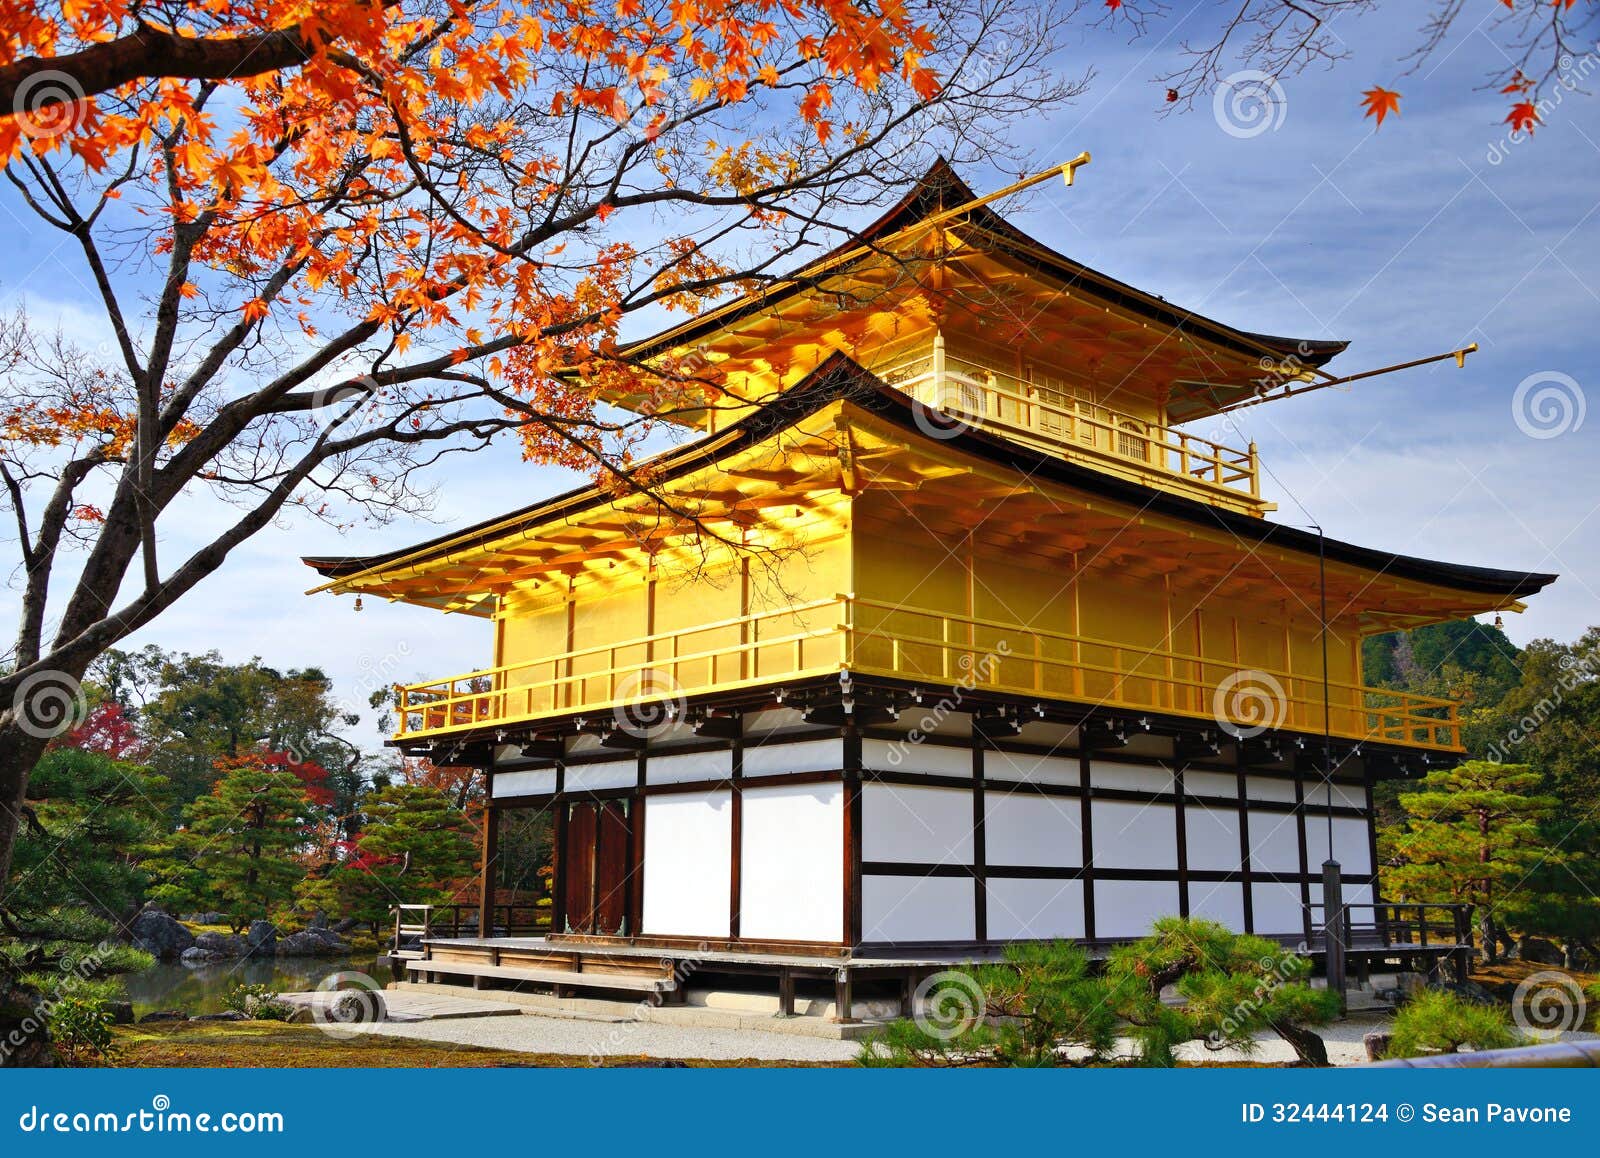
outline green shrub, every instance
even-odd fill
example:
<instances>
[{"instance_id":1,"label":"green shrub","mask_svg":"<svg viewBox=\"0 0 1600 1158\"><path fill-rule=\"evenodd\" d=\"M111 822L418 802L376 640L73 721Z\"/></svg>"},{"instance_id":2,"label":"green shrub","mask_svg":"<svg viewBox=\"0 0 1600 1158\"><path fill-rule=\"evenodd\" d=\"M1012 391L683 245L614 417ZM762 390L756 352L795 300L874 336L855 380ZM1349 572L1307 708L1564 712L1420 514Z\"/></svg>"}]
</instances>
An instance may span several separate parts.
<instances>
[{"instance_id":1,"label":"green shrub","mask_svg":"<svg viewBox=\"0 0 1600 1158\"><path fill-rule=\"evenodd\" d=\"M248 984L240 983L224 999L225 1008L242 1014L251 1020L264 1021L289 1021L294 1012L294 1007L279 999L277 993L265 984Z\"/></svg>"},{"instance_id":2,"label":"green shrub","mask_svg":"<svg viewBox=\"0 0 1600 1158\"><path fill-rule=\"evenodd\" d=\"M103 1002L79 996L68 996L49 1004L47 1020L50 1039L60 1055L71 1065L85 1065L112 1060L115 1054L112 1029L113 1021L112 1015Z\"/></svg>"},{"instance_id":3,"label":"green shrub","mask_svg":"<svg viewBox=\"0 0 1600 1158\"><path fill-rule=\"evenodd\" d=\"M1426 990L1412 997L1397 1013L1386 1057L1407 1058L1440 1053L1455 1053L1465 1046L1477 1050L1499 1049L1525 1044L1526 1038L1511 1022L1508 1012L1503 1008L1473 1003L1446 991Z\"/></svg>"}]
</instances>

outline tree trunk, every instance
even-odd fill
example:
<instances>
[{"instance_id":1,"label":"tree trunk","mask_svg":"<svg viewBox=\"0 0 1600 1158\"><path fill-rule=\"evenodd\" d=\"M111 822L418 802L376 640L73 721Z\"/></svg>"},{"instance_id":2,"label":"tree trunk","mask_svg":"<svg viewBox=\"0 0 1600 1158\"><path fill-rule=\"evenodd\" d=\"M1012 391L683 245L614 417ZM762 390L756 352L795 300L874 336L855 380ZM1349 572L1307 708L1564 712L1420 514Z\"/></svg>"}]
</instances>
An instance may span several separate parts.
<instances>
[{"instance_id":1,"label":"tree trunk","mask_svg":"<svg viewBox=\"0 0 1600 1158\"><path fill-rule=\"evenodd\" d=\"M0 887L8 881L16 839L25 814L24 807L29 776L48 744L48 738L23 729L17 718L13 717L0 724Z\"/></svg>"},{"instance_id":2,"label":"tree trunk","mask_svg":"<svg viewBox=\"0 0 1600 1158\"><path fill-rule=\"evenodd\" d=\"M1273 1030L1294 1049L1300 1062L1313 1067L1326 1068L1330 1066L1325 1044L1320 1035L1307 1028L1290 1021L1282 1020L1275 1020L1268 1023Z\"/></svg>"},{"instance_id":3,"label":"tree trunk","mask_svg":"<svg viewBox=\"0 0 1600 1158\"><path fill-rule=\"evenodd\" d=\"M1485 964L1494 966L1498 961L1499 932L1491 910L1486 905L1479 908L1479 934L1482 945L1482 956Z\"/></svg>"}]
</instances>

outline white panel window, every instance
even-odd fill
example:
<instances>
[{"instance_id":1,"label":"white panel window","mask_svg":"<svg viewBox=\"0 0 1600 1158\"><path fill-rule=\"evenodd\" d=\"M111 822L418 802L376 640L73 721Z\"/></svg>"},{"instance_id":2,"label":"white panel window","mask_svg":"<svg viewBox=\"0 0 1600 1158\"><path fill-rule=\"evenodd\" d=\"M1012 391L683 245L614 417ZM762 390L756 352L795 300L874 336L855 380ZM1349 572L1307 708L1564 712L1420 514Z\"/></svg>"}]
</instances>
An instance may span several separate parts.
<instances>
[{"instance_id":1,"label":"white panel window","mask_svg":"<svg viewBox=\"0 0 1600 1158\"><path fill-rule=\"evenodd\" d=\"M1328 800L1330 786L1334 805L1338 807L1366 809L1366 795L1364 787L1359 784L1336 782L1330 785L1321 781L1308 781L1304 790L1304 796L1308 805L1324 806Z\"/></svg>"},{"instance_id":2,"label":"white panel window","mask_svg":"<svg viewBox=\"0 0 1600 1158\"><path fill-rule=\"evenodd\" d=\"M725 790L702 795L692 793L650 796L645 800L645 826L643 932L656 935L727 937L730 929L732 794Z\"/></svg>"},{"instance_id":3,"label":"white panel window","mask_svg":"<svg viewBox=\"0 0 1600 1158\"><path fill-rule=\"evenodd\" d=\"M1178 915L1179 905L1177 882L1141 881L1111 881L1099 880L1095 884L1096 937L1141 937L1150 933L1154 921L1161 917Z\"/></svg>"},{"instance_id":4,"label":"white panel window","mask_svg":"<svg viewBox=\"0 0 1600 1158\"><path fill-rule=\"evenodd\" d=\"M1170 805L1098 800L1092 802L1093 839L1095 866L1105 868L1177 869L1176 829L1173 809Z\"/></svg>"},{"instance_id":5,"label":"white panel window","mask_svg":"<svg viewBox=\"0 0 1600 1158\"><path fill-rule=\"evenodd\" d=\"M1288 779L1257 775L1251 775L1246 777L1246 787L1247 797L1252 800L1262 800L1291 802L1295 800L1294 782Z\"/></svg>"},{"instance_id":6,"label":"white panel window","mask_svg":"<svg viewBox=\"0 0 1600 1158\"><path fill-rule=\"evenodd\" d=\"M886 771L971 778L974 759L970 748L953 747L945 744L894 742L867 738L863 743L863 768L873 771Z\"/></svg>"},{"instance_id":7,"label":"white panel window","mask_svg":"<svg viewBox=\"0 0 1600 1158\"><path fill-rule=\"evenodd\" d=\"M1251 811L1248 824L1252 867L1262 871L1299 873L1300 869L1299 844L1299 818L1290 812Z\"/></svg>"},{"instance_id":8,"label":"white panel window","mask_svg":"<svg viewBox=\"0 0 1600 1158\"><path fill-rule=\"evenodd\" d=\"M1242 884L1229 882L1203 882L1191 881L1189 887L1190 916L1196 918L1202 918L1218 921L1234 931L1244 931L1244 893Z\"/></svg>"},{"instance_id":9,"label":"white panel window","mask_svg":"<svg viewBox=\"0 0 1600 1158\"><path fill-rule=\"evenodd\" d=\"M1236 800L1238 795L1238 778L1234 773L1189 769L1184 772L1184 781L1185 793L1189 796L1216 799Z\"/></svg>"},{"instance_id":10,"label":"white panel window","mask_svg":"<svg viewBox=\"0 0 1600 1158\"><path fill-rule=\"evenodd\" d=\"M743 772L745 776L753 776L820 771L840 771L843 766L843 742L837 738L786 743L775 741L771 743L745 747L743 758Z\"/></svg>"},{"instance_id":11,"label":"white panel window","mask_svg":"<svg viewBox=\"0 0 1600 1158\"><path fill-rule=\"evenodd\" d=\"M740 910L740 937L755 939L837 942L843 939L843 785L817 784L745 789L742 795Z\"/></svg>"},{"instance_id":12,"label":"white panel window","mask_svg":"<svg viewBox=\"0 0 1600 1158\"><path fill-rule=\"evenodd\" d=\"M1046 796L1027 790L1008 793L990 784L985 791L985 842L987 861L991 865L1066 867L1079 866L1082 861L1080 802L1076 797Z\"/></svg>"},{"instance_id":13,"label":"white panel window","mask_svg":"<svg viewBox=\"0 0 1600 1158\"><path fill-rule=\"evenodd\" d=\"M556 769L546 769L496 773L492 780L493 795L498 798L547 794L554 793L556 789Z\"/></svg>"},{"instance_id":14,"label":"white panel window","mask_svg":"<svg viewBox=\"0 0 1600 1158\"><path fill-rule=\"evenodd\" d=\"M974 882L971 878L867 875L862 880L863 940L870 942L900 942L970 940L975 937Z\"/></svg>"},{"instance_id":15,"label":"white panel window","mask_svg":"<svg viewBox=\"0 0 1600 1158\"><path fill-rule=\"evenodd\" d=\"M1300 889L1298 885L1264 882L1256 882L1252 887L1253 924L1255 933L1269 936L1288 935L1303 935L1304 929Z\"/></svg>"},{"instance_id":16,"label":"white panel window","mask_svg":"<svg viewBox=\"0 0 1600 1158\"><path fill-rule=\"evenodd\" d=\"M629 759L599 763L570 766L565 771L565 790L569 792L596 791L637 785L638 766L636 757Z\"/></svg>"},{"instance_id":17,"label":"white panel window","mask_svg":"<svg viewBox=\"0 0 1600 1158\"><path fill-rule=\"evenodd\" d=\"M985 753L984 773L987 781L1018 781L1077 786L1080 781L1080 766L1076 757L1042 756L1026 753L1004 752L990 750Z\"/></svg>"},{"instance_id":18,"label":"white panel window","mask_svg":"<svg viewBox=\"0 0 1600 1158\"><path fill-rule=\"evenodd\" d=\"M1191 869L1223 871L1238 870L1242 864L1239 834L1239 817L1237 808L1212 808L1198 807L1191 803L1185 807L1186 845L1188 864Z\"/></svg>"},{"instance_id":19,"label":"white panel window","mask_svg":"<svg viewBox=\"0 0 1600 1158\"><path fill-rule=\"evenodd\" d=\"M988 880L987 905L987 931L990 939L1028 939L1077 938L1085 935L1083 883L1077 880L992 878Z\"/></svg>"},{"instance_id":20,"label":"white panel window","mask_svg":"<svg viewBox=\"0 0 1600 1158\"><path fill-rule=\"evenodd\" d=\"M1154 793L1171 794L1175 789L1175 777L1170 767L1155 764L1149 765L1125 764L1101 761L1091 762L1091 786L1098 788L1115 788Z\"/></svg>"},{"instance_id":21,"label":"white panel window","mask_svg":"<svg viewBox=\"0 0 1600 1158\"><path fill-rule=\"evenodd\" d=\"M1334 854L1346 874L1365 874L1371 872L1371 858L1368 821L1362 819L1336 816L1333 820ZM1318 871L1318 866L1327 859L1328 843L1328 823L1326 815L1313 815L1306 818L1308 855L1311 871Z\"/></svg>"},{"instance_id":22,"label":"white panel window","mask_svg":"<svg viewBox=\"0 0 1600 1158\"><path fill-rule=\"evenodd\" d=\"M725 749L713 751L648 756L646 763L647 784L679 783L727 779L732 775L732 753Z\"/></svg>"},{"instance_id":23,"label":"white panel window","mask_svg":"<svg viewBox=\"0 0 1600 1158\"><path fill-rule=\"evenodd\" d=\"M973 819L972 792L964 790L867 783L862 786L862 856L865 861L970 864L973 859L972 823Z\"/></svg>"}]
</instances>

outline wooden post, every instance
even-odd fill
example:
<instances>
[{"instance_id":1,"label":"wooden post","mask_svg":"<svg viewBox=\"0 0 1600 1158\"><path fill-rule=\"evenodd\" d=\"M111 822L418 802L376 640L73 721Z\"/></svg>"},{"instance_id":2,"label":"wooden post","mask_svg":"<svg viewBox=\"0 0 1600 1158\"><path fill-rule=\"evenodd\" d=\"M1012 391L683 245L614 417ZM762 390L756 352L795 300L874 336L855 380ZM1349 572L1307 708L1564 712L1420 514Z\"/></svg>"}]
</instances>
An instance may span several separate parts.
<instances>
[{"instance_id":1,"label":"wooden post","mask_svg":"<svg viewBox=\"0 0 1600 1158\"><path fill-rule=\"evenodd\" d=\"M480 883L478 934L480 938L494 936L495 871L497 867L499 814L490 802L484 805L483 859Z\"/></svg>"},{"instance_id":2,"label":"wooden post","mask_svg":"<svg viewBox=\"0 0 1600 1158\"><path fill-rule=\"evenodd\" d=\"M1327 983L1329 990L1337 993L1342 1015L1346 1004L1345 957L1345 926L1340 863L1333 859L1329 859L1322 864L1323 906L1324 916L1323 929Z\"/></svg>"}]
</instances>

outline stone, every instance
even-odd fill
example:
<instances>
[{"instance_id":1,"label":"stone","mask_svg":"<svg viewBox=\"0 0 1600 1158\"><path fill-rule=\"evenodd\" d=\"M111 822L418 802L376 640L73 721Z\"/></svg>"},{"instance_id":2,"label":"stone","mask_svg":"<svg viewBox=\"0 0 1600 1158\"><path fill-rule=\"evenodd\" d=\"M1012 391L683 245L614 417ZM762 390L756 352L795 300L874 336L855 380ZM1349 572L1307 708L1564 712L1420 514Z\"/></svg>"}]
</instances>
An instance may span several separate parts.
<instances>
[{"instance_id":1,"label":"stone","mask_svg":"<svg viewBox=\"0 0 1600 1158\"><path fill-rule=\"evenodd\" d=\"M61 1063L49 1040L46 1024L40 1013L44 995L8 976L0 974L0 1068L54 1068Z\"/></svg>"},{"instance_id":2,"label":"stone","mask_svg":"<svg viewBox=\"0 0 1600 1158\"><path fill-rule=\"evenodd\" d=\"M191 945L180 957L181 963L188 966L200 966L232 959L228 954Z\"/></svg>"},{"instance_id":3,"label":"stone","mask_svg":"<svg viewBox=\"0 0 1600 1158\"><path fill-rule=\"evenodd\" d=\"M332 927L333 931L340 934L345 934L351 931L357 927L359 923L355 918L346 918L335 923Z\"/></svg>"},{"instance_id":4,"label":"stone","mask_svg":"<svg viewBox=\"0 0 1600 1158\"><path fill-rule=\"evenodd\" d=\"M129 923L128 932L132 946L150 953L161 960L175 960L196 943L195 935L180 922L160 909L148 906Z\"/></svg>"},{"instance_id":5,"label":"stone","mask_svg":"<svg viewBox=\"0 0 1600 1158\"><path fill-rule=\"evenodd\" d=\"M269 956L273 955L278 936L278 930L270 921L256 920L251 922L246 936L247 944L247 954L253 956Z\"/></svg>"},{"instance_id":6,"label":"stone","mask_svg":"<svg viewBox=\"0 0 1600 1158\"><path fill-rule=\"evenodd\" d=\"M1374 1063L1383 1059L1392 1041L1392 1034L1385 1031L1371 1031L1363 1035L1363 1043L1368 1061Z\"/></svg>"},{"instance_id":7,"label":"stone","mask_svg":"<svg viewBox=\"0 0 1600 1158\"><path fill-rule=\"evenodd\" d=\"M138 1020L140 1024L156 1022L180 1022L190 1020L186 1012L179 1010L161 1010L148 1013Z\"/></svg>"},{"instance_id":8,"label":"stone","mask_svg":"<svg viewBox=\"0 0 1600 1158\"><path fill-rule=\"evenodd\" d=\"M288 935L277 942L276 953L278 957L321 957L342 955L349 952L349 946L330 930L325 929L310 929Z\"/></svg>"},{"instance_id":9,"label":"stone","mask_svg":"<svg viewBox=\"0 0 1600 1158\"><path fill-rule=\"evenodd\" d=\"M236 1022L250 1020L245 1013L235 1010L226 1010L218 1012L196 1015L188 1019L197 1022Z\"/></svg>"},{"instance_id":10,"label":"stone","mask_svg":"<svg viewBox=\"0 0 1600 1158\"><path fill-rule=\"evenodd\" d=\"M323 929L327 927L327 920L324 912L318 910L312 914L307 924L307 930Z\"/></svg>"},{"instance_id":11,"label":"stone","mask_svg":"<svg viewBox=\"0 0 1600 1158\"><path fill-rule=\"evenodd\" d=\"M122 1025L133 1024L135 1020L134 1010L131 1002L124 1000L114 1000L106 1003L105 1008L111 1017L113 1024Z\"/></svg>"},{"instance_id":12,"label":"stone","mask_svg":"<svg viewBox=\"0 0 1600 1158\"><path fill-rule=\"evenodd\" d=\"M1517 954L1520 960L1527 962L1548 965L1563 965L1565 956L1562 950L1550 941L1532 936L1522 938L1517 945Z\"/></svg>"},{"instance_id":13,"label":"stone","mask_svg":"<svg viewBox=\"0 0 1600 1158\"><path fill-rule=\"evenodd\" d=\"M216 925L228 923L228 918L226 914L214 911L184 914L181 919L185 922L192 924L207 925Z\"/></svg>"},{"instance_id":14,"label":"stone","mask_svg":"<svg viewBox=\"0 0 1600 1158\"><path fill-rule=\"evenodd\" d=\"M194 947L216 955L220 958L239 958L248 954L251 944L241 936L215 932L203 932L194 938Z\"/></svg>"}]
</instances>

